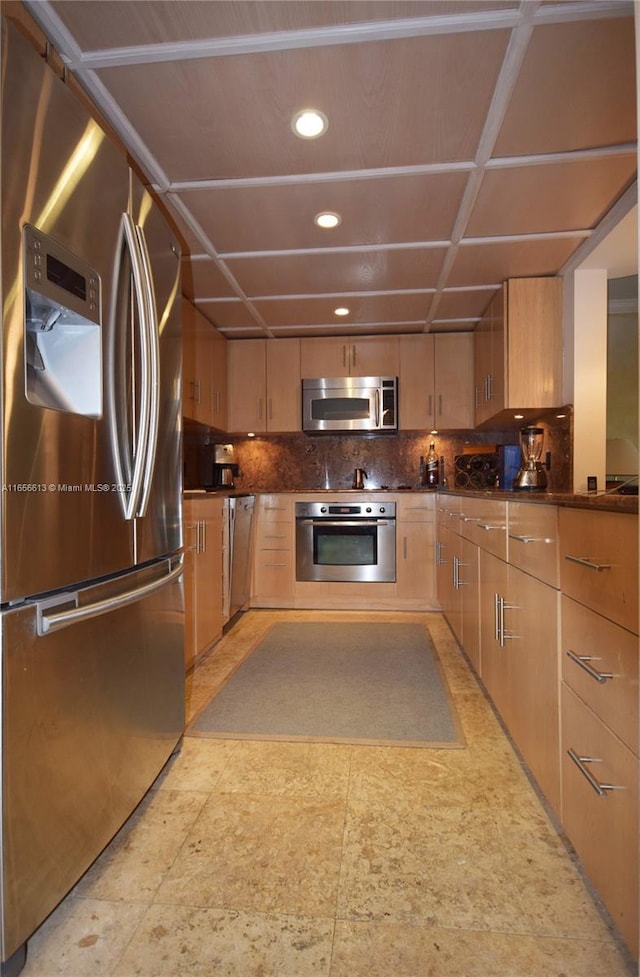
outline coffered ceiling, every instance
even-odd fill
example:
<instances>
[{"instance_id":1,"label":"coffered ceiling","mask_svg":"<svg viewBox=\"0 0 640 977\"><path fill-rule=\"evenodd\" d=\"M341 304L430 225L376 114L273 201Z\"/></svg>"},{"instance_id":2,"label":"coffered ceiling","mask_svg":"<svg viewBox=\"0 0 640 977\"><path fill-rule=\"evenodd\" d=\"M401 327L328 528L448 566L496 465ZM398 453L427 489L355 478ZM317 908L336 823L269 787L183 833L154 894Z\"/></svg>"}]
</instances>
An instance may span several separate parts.
<instances>
[{"instance_id":1,"label":"coffered ceiling","mask_svg":"<svg viewBox=\"0 0 640 977\"><path fill-rule=\"evenodd\" d=\"M186 240L185 291L224 334L232 338L472 330L497 287L506 277L556 274L570 260L636 178L636 123L633 2L619 0L298 0L25 0L25 5L124 142L174 216ZM328 130L317 139L299 139L290 124L297 111L312 106L328 118ZM333 230L317 227L313 217L323 211L339 213L342 222ZM333 313L338 305L350 309L341 319Z\"/></svg>"}]
</instances>

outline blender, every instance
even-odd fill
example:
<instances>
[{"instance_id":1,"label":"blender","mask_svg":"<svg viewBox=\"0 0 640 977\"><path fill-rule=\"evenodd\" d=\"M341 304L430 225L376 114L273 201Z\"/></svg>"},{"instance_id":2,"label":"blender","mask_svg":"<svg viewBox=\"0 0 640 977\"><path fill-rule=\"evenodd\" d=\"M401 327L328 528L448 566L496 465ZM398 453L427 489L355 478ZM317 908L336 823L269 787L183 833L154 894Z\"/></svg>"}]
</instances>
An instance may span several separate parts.
<instances>
[{"instance_id":1,"label":"blender","mask_svg":"<svg viewBox=\"0 0 640 977\"><path fill-rule=\"evenodd\" d=\"M520 429L520 440L522 455L522 465L514 480L513 490L545 490L547 486L547 475L541 460L543 447L544 431L542 427L528 426Z\"/></svg>"}]
</instances>

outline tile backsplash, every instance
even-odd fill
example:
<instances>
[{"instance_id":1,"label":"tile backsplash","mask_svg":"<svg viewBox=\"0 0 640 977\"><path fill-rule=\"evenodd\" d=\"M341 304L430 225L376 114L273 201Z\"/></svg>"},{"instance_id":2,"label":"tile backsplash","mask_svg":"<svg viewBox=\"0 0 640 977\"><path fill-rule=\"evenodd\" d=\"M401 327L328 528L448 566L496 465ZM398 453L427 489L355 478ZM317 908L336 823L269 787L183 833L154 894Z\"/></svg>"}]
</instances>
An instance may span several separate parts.
<instances>
[{"instance_id":1,"label":"tile backsplash","mask_svg":"<svg viewBox=\"0 0 640 977\"><path fill-rule=\"evenodd\" d=\"M257 492L315 489L351 489L354 468L364 468L368 474L366 484L368 488L408 486L414 488L420 487L420 456L426 456L431 440L435 441L436 453L444 458L444 471L449 487L454 487L455 457L471 450L519 442L518 431L458 431L434 435L418 432L402 432L392 435L326 435L310 436L302 434L259 435L255 437L214 435L201 428L185 427L185 488L204 487L211 482L212 445L217 442L234 444L239 473L235 481L238 489ZM535 422L545 429L544 451L550 453L551 465L548 473L549 489L556 492L571 491L572 447L571 413L568 409L566 418Z\"/></svg>"}]
</instances>

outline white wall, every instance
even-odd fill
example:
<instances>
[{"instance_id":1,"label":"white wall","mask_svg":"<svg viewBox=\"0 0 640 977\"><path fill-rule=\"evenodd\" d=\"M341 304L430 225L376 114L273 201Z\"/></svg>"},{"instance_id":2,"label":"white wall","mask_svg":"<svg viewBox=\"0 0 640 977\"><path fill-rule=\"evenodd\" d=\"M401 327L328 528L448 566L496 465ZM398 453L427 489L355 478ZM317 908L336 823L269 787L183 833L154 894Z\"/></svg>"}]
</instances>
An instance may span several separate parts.
<instances>
[{"instance_id":1,"label":"white wall","mask_svg":"<svg viewBox=\"0 0 640 977\"><path fill-rule=\"evenodd\" d=\"M587 475L596 475L598 490L604 490L606 471L606 423L607 401L606 365L607 359L607 268L599 269L577 269L573 276L573 305L575 330L574 361L574 491L580 493L587 491Z\"/></svg>"}]
</instances>

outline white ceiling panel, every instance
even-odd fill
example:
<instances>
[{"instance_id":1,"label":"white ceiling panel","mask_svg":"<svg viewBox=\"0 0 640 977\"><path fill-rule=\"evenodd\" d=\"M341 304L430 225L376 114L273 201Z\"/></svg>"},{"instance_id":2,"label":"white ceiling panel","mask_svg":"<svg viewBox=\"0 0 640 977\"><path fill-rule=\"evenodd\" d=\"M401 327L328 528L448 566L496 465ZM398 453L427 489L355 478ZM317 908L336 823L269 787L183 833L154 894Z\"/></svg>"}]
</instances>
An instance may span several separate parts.
<instances>
[{"instance_id":1,"label":"white ceiling panel","mask_svg":"<svg viewBox=\"0 0 640 977\"><path fill-rule=\"evenodd\" d=\"M182 192L180 198L222 253L263 251L267 241L269 250L333 248L345 246L428 241L450 239L468 176L467 172L403 175L361 179L196 189ZM339 214L341 222L335 229L324 229L314 223L315 215L327 211Z\"/></svg>"},{"instance_id":2,"label":"white ceiling panel","mask_svg":"<svg viewBox=\"0 0 640 977\"><path fill-rule=\"evenodd\" d=\"M184 242L184 291L228 337L472 330L494 291L507 276L556 275L615 214L623 215L636 202L636 128L634 7L630 0L272 0L27 0L3 8L27 7L67 68L96 104L174 217ZM293 113L311 106L327 116L328 131L318 139L299 139L290 128ZM339 213L342 222L333 230L319 230L312 218L323 209ZM351 308L346 320L338 322L332 311L338 303Z\"/></svg>"}]
</instances>

